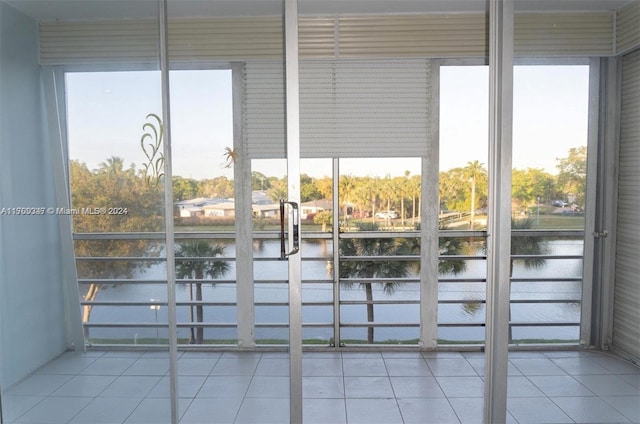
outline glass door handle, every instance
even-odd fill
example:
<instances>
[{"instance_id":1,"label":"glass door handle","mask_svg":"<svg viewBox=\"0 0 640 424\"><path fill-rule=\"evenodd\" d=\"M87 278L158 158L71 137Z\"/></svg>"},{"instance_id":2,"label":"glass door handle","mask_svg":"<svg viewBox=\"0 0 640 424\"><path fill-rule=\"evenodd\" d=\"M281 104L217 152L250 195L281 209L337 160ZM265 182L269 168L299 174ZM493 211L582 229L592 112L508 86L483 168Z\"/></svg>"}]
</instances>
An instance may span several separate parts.
<instances>
[{"instance_id":1,"label":"glass door handle","mask_svg":"<svg viewBox=\"0 0 640 424\"><path fill-rule=\"evenodd\" d=\"M280 201L280 230L281 252L280 259L283 260L290 256L299 252L299 210L297 202L286 201L282 198ZM291 206L292 216L292 248L287 252L285 245L285 218L284 220L286 205Z\"/></svg>"}]
</instances>

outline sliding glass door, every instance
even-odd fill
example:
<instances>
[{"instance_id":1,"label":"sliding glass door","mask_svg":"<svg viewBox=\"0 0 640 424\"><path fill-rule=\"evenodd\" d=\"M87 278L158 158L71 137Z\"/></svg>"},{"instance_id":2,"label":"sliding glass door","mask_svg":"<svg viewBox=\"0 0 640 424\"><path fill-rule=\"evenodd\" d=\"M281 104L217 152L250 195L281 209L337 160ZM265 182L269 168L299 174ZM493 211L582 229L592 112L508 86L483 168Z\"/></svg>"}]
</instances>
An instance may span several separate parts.
<instances>
[{"instance_id":1,"label":"sliding glass door","mask_svg":"<svg viewBox=\"0 0 640 424\"><path fill-rule=\"evenodd\" d=\"M290 373L290 354L286 348L297 343L289 335L300 322L289 322L293 307L289 293L295 293L299 304L299 275L292 275L290 264L299 213L290 182L299 180L298 167L286 164L298 140L287 129L295 125L295 120L285 114L298 106L286 98L289 81L286 76L284 1L277 1L258 7L252 2L235 2L225 6L215 2L186 3L169 0L168 5L168 26L172 137L173 183L175 230L177 317L179 354L177 373L180 414L187 422L206 422L212 417L225 422L261 422L267 417L282 423L290 419L290 387L301 387L301 376ZM281 347L276 353L262 353L253 348L263 344L275 344ZM295 390L292 397L301 396L300 390Z\"/></svg>"}]
</instances>

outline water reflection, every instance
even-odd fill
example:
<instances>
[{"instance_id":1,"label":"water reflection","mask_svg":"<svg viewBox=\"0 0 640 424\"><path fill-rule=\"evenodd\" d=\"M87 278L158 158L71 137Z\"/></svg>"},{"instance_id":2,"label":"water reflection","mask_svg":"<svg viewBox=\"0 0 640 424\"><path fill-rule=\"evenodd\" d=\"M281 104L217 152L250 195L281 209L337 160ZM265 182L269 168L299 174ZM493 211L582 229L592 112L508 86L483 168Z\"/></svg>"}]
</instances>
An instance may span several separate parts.
<instances>
[{"instance_id":1,"label":"water reflection","mask_svg":"<svg viewBox=\"0 0 640 424\"><path fill-rule=\"evenodd\" d=\"M559 259L547 259L541 268L527 268L524 264L514 263L513 279L529 279L533 281L514 281L511 285L511 299L515 301L530 300L568 300L568 303L515 303L511 305L512 320L519 322L580 322L581 279L582 259ZM438 300L447 302L438 305L438 323L443 324L481 324L485 318L485 292L486 261L481 255L481 249L475 249L476 257L465 260L465 271L457 275L450 273L440 276L447 281L438 284ZM327 261L327 252L332 252L332 243L329 239L311 243L302 241L303 262L302 267L303 279L310 282L303 283L302 299L304 303L315 303L303 307L303 323L325 323L328 328L305 328L305 336L315 338L331 334L334 289L331 261ZM256 316L256 324L276 323L286 326L288 319L287 306L288 295L286 262L276 259L279 255L279 242L275 240L265 240L255 246L255 257L264 259L254 263L255 287ZM221 325L237 322L235 282L202 285L203 301L231 304L229 306L204 307L204 321L222 324L218 327L205 329L205 338L211 340L233 340L237 329ZM417 326L420 321L419 303L420 297L420 282L404 283L392 293L385 293L381 286L374 284L372 292L374 300L416 302L400 304L376 305L375 323L404 323ZM152 299L166 300L166 286L162 284L119 284L97 293L96 301L148 301ZM156 318L148 306L113 307L109 306L94 306L90 322L99 323L118 322L151 323ZM556 327L514 327L514 339L577 339L578 327ZM95 338L115 339L156 338L156 329L134 328L91 328L91 336ZM439 327L439 338L446 340L483 340L484 327ZM376 328L376 341L416 339L420 331L414 327ZM582 255L582 240L548 240L550 255ZM342 323L366 323L366 305L345 305L340 310ZM137 271L135 278L151 280L164 278L165 266L159 263ZM340 301L365 301L365 293L356 285L340 288ZM266 339L278 339L287 335L283 328L264 328L256 329L256 335ZM343 328L343 338L366 341L366 328ZM176 292L178 302L189 301L188 288L183 284L178 284ZM178 322L188 322L189 307L182 306L177 309ZM235 246L229 242L224 245L229 258L235 257ZM230 269L225 279L235 280L235 261L230 261ZM157 311L159 322L166 322L166 306ZM178 336L188 338L188 328L181 328ZM166 331L161 328L159 338L166 338ZM413 270L409 277L419 278Z\"/></svg>"}]
</instances>

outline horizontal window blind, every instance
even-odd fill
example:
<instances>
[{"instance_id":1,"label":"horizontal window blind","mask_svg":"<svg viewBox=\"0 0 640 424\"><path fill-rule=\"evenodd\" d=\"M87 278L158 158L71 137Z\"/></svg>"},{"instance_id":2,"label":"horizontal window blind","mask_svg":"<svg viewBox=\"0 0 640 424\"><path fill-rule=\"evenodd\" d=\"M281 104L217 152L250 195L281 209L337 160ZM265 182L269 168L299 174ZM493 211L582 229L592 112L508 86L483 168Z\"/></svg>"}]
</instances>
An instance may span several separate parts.
<instances>
[{"instance_id":1,"label":"horizontal window blind","mask_svg":"<svg viewBox=\"0 0 640 424\"><path fill-rule=\"evenodd\" d=\"M616 31L616 53L618 54L626 52L638 47L640 47L640 1L632 1L621 9L617 14Z\"/></svg>"},{"instance_id":2,"label":"horizontal window blind","mask_svg":"<svg viewBox=\"0 0 640 424\"><path fill-rule=\"evenodd\" d=\"M157 21L102 21L98 22L72 22L40 23L40 63L46 65L101 64L133 63L138 64L154 64L159 66L159 46Z\"/></svg>"},{"instance_id":3,"label":"horizontal window blind","mask_svg":"<svg viewBox=\"0 0 640 424\"><path fill-rule=\"evenodd\" d=\"M247 146L249 157L253 159L268 158L284 158L286 146L285 113L284 63L280 61L253 61L245 63L244 71L243 116L243 133L246 138L245 142Z\"/></svg>"},{"instance_id":4,"label":"horizontal window blind","mask_svg":"<svg viewBox=\"0 0 640 424\"><path fill-rule=\"evenodd\" d=\"M613 345L640 359L640 279L640 263L637 258L640 250L640 224L638 220L640 208L640 191L638 185L640 178L640 122L638 118L640 114L640 48L624 56L622 62L622 84L620 132L617 223L616 240L616 254L614 296Z\"/></svg>"},{"instance_id":5,"label":"horizontal window blind","mask_svg":"<svg viewBox=\"0 0 640 424\"><path fill-rule=\"evenodd\" d=\"M301 156L309 158L324 157L392 157L423 156L428 153L431 143L430 135L431 121L431 79L429 61L425 59L403 59L302 61L300 65L300 108ZM244 115L249 155L253 158L284 157L284 83L282 62L247 62L245 70L245 96Z\"/></svg>"},{"instance_id":6,"label":"horizontal window blind","mask_svg":"<svg viewBox=\"0 0 640 424\"><path fill-rule=\"evenodd\" d=\"M514 30L514 50L516 56L523 57L594 56L608 56L613 54L613 13L607 12L600 13L524 13L515 15Z\"/></svg>"},{"instance_id":7,"label":"horizontal window blind","mask_svg":"<svg viewBox=\"0 0 640 424\"><path fill-rule=\"evenodd\" d=\"M299 20L300 57L305 58L447 58L486 57L488 53L488 29L485 13L463 14L336 16L302 16ZM41 22L40 27L40 62L47 65L66 64L158 63L158 24L153 21L120 20L89 22ZM177 62L242 61L246 60L283 58L282 18L274 17L236 17L232 18L202 18L169 20L169 39L170 61ZM605 56L614 54L614 37L613 12L591 12L587 13L522 13L515 16L515 52L517 56ZM621 14L619 45L626 45L634 41L633 10L627 15Z\"/></svg>"},{"instance_id":8,"label":"horizontal window blind","mask_svg":"<svg viewBox=\"0 0 640 424\"><path fill-rule=\"evenodd\" d=\"M483 57L487 55L488 43L488 29L485 14L462 14L458 15L403 15L350 17L339 17L339 57L437 57L445 58L454 57Z\"/></svg>"}]
</instances>

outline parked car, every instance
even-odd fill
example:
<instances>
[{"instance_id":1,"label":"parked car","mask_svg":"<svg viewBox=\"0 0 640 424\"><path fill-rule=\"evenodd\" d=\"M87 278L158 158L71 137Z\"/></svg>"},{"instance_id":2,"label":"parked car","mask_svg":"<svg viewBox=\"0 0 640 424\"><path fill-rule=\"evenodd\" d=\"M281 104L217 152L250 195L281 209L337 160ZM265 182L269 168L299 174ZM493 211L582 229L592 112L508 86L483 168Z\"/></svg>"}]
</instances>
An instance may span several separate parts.
<instances>
[{"instance_id":1,"label":"parked car","mask_svg":"<svg viewBox=\"0 0 640 424\"><path fill-rule=\"evenodd\" d=\"M400 217L396 211L386 211L384 212L378 212L375 214L375 218L382 219L396 219Z\"/></svg>"}]
</instances>

